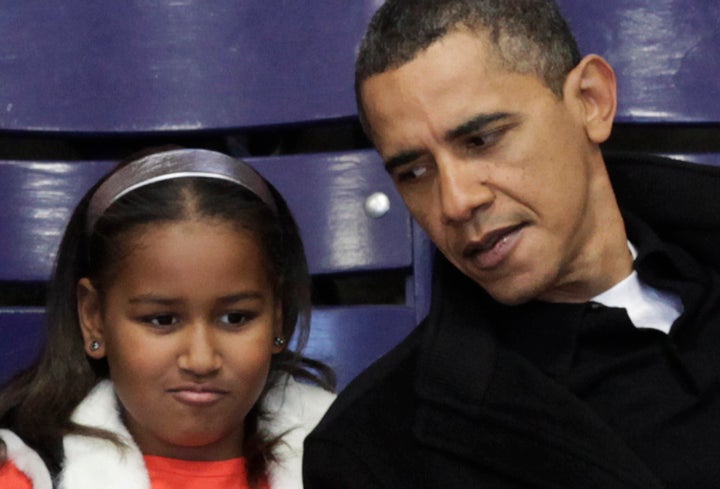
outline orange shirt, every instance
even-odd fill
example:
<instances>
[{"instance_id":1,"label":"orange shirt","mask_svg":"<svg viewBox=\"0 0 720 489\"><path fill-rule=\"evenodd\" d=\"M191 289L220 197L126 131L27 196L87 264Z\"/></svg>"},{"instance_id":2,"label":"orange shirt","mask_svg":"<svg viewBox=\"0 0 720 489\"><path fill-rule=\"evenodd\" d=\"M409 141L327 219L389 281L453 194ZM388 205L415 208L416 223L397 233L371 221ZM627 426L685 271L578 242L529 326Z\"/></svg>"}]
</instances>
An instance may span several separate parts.
<instances>
[{"instance_id":1,"label":"orange shirt","mask_svg":"<svg viewBox=\"0 0 720 489\"><path fill-rule=\"evenodd\" d=\"M144 459L150 476L152 489L248 489L246 468L244 457L221 461L205 462L189 461L146 455ZM262 487L268 489L267 483Z\"/></svg>"},{"instance_id":2,"label":"orange shirt","mask_svg":"<svg viewBox=\"0 0 720 489\"><path fill-rule=\"evenodd\" d=\"M22 472L10 461L0 466L0 486L4 489L32 489L32 484L29 478Z\"/></svg>"},{"instance_id":3,"label":"orange shirt","mask_svg":"<svg viewBox=\"0 0 720 489\"><path fill-rule=\"evenodd\" d=\"M239 458L214 462L194 462L154 456L144 456L151 482L152 489L248 489L245 459ZM0 467L0 488L5 489L33 489L32 484L28 477L9 461ZM268 484L263 484L262 489L269 489Z\"/></svg>"}]
</instances>

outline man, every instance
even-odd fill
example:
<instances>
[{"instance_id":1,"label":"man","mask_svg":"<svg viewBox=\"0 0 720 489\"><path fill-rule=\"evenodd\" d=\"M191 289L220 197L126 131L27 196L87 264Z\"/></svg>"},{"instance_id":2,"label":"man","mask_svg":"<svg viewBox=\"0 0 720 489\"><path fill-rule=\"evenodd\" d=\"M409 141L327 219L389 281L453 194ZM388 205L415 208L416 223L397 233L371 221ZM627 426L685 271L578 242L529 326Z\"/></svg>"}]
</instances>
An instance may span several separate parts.
<instances>
[{"instance_id":1,"label":"man","mask_svg":"<svg viewBox=\"0 0 720 489\"><path fill-rule=\"evenodd\" d=\"M580 56L574 39L552 0L388 0L375 14L360 50L356 67L356 90L361 120L407 206L442 254L435 263L431 313L412 335L347 387L305 446L305 483L307 488L662 488L714 487L720 480L720 359L720 281L718 275L619 205L615 191L633 194L628 176L637 170L669 187L688 169L657 159L619 160L607 165L599 146L609 137L617 108L614 70L598 55ZM649 220L662 220L664 209L651 209ZM695 174L685 177L685 183L701 181ZM686 211L681 194L674 204ZM607 168L619 168L611 181Z\"/></svg>"}]
</instances>

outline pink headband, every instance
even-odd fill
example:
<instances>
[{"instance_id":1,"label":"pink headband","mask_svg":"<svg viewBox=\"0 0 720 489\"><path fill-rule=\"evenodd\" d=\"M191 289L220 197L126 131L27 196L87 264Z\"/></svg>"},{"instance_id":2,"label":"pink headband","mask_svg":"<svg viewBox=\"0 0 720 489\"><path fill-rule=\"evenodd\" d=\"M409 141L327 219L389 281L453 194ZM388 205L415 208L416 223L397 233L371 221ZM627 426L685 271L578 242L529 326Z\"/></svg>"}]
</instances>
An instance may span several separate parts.
<instances>
[{"instance_id":1,"label":"pink headband","mask_svg":"<svg viewBox=\"0 0 720 489\"><path fill-rule=\"evenodd\" d=\"M234 182L257 196L276 213L277 207L269 188L261 176L251 167L242 161L223 154L207 150L195 149L182 149L153 154L132 162L118 170L102 183L91 198L87 212L86 231L91 233L97 221L114 201L137 189L156 182L178 178L199 177L219 179Z\"/></svg>"}]
</instances>

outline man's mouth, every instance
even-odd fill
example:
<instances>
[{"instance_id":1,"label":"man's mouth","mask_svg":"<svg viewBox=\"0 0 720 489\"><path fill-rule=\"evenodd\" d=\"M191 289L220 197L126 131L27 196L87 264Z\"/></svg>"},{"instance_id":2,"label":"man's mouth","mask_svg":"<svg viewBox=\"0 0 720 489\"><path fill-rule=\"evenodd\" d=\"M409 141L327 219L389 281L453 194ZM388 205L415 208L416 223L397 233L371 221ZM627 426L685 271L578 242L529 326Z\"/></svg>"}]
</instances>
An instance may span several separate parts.
<instances>
[{"instance_id":1,"label":"man's mouth","mask_svg":"<svg viewBox=\"0 0 720 489\"><path fill-rule=\"evenodd\" d=\"M480 240L472 242L465 246L462 254L464 258L472 260L482 268L493 268L501 263L514 247L520 237L522 229L527 225L524 223L500 228L484 234Z\"/></svg>"}]
</instances>

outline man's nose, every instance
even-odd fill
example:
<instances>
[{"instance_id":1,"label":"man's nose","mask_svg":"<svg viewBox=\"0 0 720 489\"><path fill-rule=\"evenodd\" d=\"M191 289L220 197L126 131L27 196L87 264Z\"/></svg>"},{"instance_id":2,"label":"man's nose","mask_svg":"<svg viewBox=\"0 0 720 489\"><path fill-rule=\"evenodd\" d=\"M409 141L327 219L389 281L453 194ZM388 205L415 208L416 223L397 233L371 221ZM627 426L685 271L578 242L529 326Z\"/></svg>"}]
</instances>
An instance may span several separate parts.
<instances>
[{"instance_id":1,"label":"man's nose","mask_svg":"<svg viewBox=\"0 0 720 489\"><path fill-rule=\"evenodd\" d=\"M438 163L438 172L439 176L438 189L443 221L446 224L457 224L469 221L477 210L490 204L495 198L494 190L488 186L481 163L472 161L454 160L449 160Z\"/></svg>"}]
</instances>

